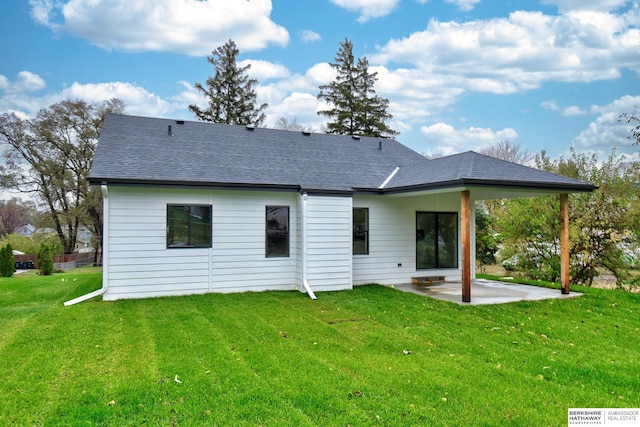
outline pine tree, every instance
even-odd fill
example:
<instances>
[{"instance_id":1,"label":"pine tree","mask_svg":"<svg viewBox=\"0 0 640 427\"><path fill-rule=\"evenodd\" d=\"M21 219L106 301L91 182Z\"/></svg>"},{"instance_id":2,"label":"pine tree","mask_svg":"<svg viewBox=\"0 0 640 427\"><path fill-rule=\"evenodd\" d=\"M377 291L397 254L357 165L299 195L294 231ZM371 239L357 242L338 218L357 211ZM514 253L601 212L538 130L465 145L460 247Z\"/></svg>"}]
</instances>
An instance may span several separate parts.
<instances>
[{"instance_id":1,"label":"pine tree","mask_svg":"<svg viewBox=\"0 0 640 427\"><path fill-rule=\"evenodd\" d=\"M0 277L11 277L16 270L15 265L15 258L13 254L13 250L10 244L6 244L0 251Z\"/></svg>"},{"instance_id":2,"label":"pine tree","mask_svg":"<svg viewBox=\"0 0 640 427\"><path fill-rule=\"evenodd\" d=\"M40 245L37 255L39 274L43 276L50 275L54 272L54 266L52 248L44 243Z\"/></svg>"},{"instance_id":3,"label":"pine tree","mask_svg":"<svg viewBox=\"0 0 640 427\"><path fill-rule=\"evenodd\" d=\"M353 43L347 39L341 44L334 63L329 64L336 72L336 79L328 84L320 86L320 91L317 98L324 100L329 104L330 109L318 111L318 114L332 119L327 125L327 132L333 134L345 134L367 136L390 136L398 134L384 123L392 117L387 111L389 101L375 94L374 85L377 80L377 73L369 73L367 57L356 60L353 54Z\"/></svg>"},{"instance_id":4,"label":"pine tree","mask_svg":"<svg viewBox=\"0 0 640 427\"><path fill-rule=\"evenodd\" d=\"M238 67L236 60L239 52L234 41L230 40L225 44L217 48L207 60L215 69L214 77L208 77L204 86L200 83L195 83L195 88L207 98L209 104L206 109L202 109L195 104L189 105L189 109L201 120L219 123L260 126L266 119L264 112L268 105L264 103L256 109L256 93L254 89L258 82L256 79L249 78L247 71L251 66Z\"/></svg>"},{"instance_id":5,"label":"pine tree","mask_svg":"<svg viewBox=\"0 0 640 427\"><path fill-rule=\"evenodd\" d=\"M318 114L334 119L327 124L327 133L334 134L347 134L356 135L360 134L355 121L356 115L356 73L355 60L352 52L353 48L352 42L347 39L340 44L340 48L335 58L335 63L330 64L332 68L336 70L336 79L328 84L320 86L320 92L316 98L323 99L328 102L330 109L319 111Z\"/></svg>"},{"instance_id":6,"label":"pine tree","mask_svg":"<svg viewBox=\"0 0 640 427\"><path fill-rule=\"evenodd\" d=\"M397 135L398 133L389 127L385 122L391 119L392 115L387 112L389 101L388 99L377 96L374 89L374 85L377 80L377 72L369 73L369 65L366 57L358 60L357 69L357 92L359 95L359 104L356 110L357 114L357 118L356 122L360 124L362 135L376 137Z\"/></svg>"}]
</instances>

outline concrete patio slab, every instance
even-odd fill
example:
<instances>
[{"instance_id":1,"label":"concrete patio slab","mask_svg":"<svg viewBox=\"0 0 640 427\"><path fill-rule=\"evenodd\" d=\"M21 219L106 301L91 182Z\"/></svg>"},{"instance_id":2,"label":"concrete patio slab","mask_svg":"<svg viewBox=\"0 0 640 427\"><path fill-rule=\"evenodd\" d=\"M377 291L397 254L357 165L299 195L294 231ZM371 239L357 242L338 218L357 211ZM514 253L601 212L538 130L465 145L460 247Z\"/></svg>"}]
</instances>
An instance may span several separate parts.
<instances>
[{"instance_id":1,"label":"concrete patio slab","mask_svg":"<svg viewBox=\"0 0 640 427\"><path fill-rule=\"evenodd\" d=\"M559 289L552 289L534 286L492 281L484 279L474 279L471 285L471 302L468 303L462 302L462 287L460 282L449 282L434 284L426 286L419 286L408 284L394 285L394 288L402 291L452 302L462 305L468 304L472 305L495 304L522 301L527 301L549 299L571 298L583 295L577 292L572 292L567 295L563 295Z\"/></svg>"}]
</instances>

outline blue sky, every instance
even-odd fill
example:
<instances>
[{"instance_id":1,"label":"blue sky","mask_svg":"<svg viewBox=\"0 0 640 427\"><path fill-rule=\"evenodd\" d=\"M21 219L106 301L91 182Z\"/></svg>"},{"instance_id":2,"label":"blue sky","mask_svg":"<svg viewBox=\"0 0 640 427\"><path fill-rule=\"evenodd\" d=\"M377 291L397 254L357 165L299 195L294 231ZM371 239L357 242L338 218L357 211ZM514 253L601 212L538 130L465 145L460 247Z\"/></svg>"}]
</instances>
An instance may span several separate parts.
<instances>
[{"instance_id":1,"label":"blue sky","mask_svg":"<svg viewBox=\"0 0 640 427\"><path fill-rule=\"evenodd\" d=\"M318 87L334 79L330 65L345 37L353 41L355 57L368 57L371 71L378 71L377 94L390 99L391 127L401 132L397 139L415 150L432 156L480 149L506 139L536 154L545 149L553 158L566 154L571 146L579 152L595 151L602 159L614 148L637 158L640 148L631 146L629 126L618 123L618 115L640 106L640 5L636 2L621 0L259 0L165 0L143 1L119 0L14 0L3 3L0 26L0 112L14 112L23 117L33 117L39 109L64 99L105 100L116 96L124 101L130 114L196 120L186 107L191 103L206 104L193 89L194 82L203 82L214 73L205 56L231 38L238 44L241 64L251 63L251 75L259 80L259 102L268 102L266 126L273 127L280 116L321 130L325 120L315 112L324 108L317 100Z\"/></svg>"}]
</instances>

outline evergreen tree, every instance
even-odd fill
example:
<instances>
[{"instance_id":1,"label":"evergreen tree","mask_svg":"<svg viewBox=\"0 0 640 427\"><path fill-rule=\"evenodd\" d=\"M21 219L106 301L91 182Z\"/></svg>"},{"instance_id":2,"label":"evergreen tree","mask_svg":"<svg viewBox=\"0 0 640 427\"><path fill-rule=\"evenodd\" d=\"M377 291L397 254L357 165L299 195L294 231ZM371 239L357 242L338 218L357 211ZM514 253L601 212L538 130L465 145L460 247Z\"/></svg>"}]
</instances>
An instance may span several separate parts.
<instances>
[{"instance_id":1,"label":"evergreen tree","mask_svg":"<svg viewBox=\"0 0 640 427\"><path fill-rule=\"evenodd\" d=\"M38 251L37 255L39 274L44 276L51 275L54 271L54 266L52 249L48 244L43 243L40 247Z\"/></svg>"},{"instance_id":2,"label":"evergreen tree","mask_svg":"<svg viewBox=\"0 0 640 427\"><path fill-rule=\"evenodd\" d=\"M336 72L336 79L328 84L320 86L320 91L317 98L324 100L329 104L329 109L319 111L318 114L333 119L327 125L327 132L333 134L345 134L367 136L390 136L398 134L384 123L392 117L387 111L389 101L375 94L374 85L377 80L377 73L370 73L368 69L369 65L367 58L361 58L356 62L353 52L353 43L347 39L341 44L334 63L329 64Z\"/></svg>"},{"instance_id":3,"label":"evergreen tree","mask_svg":"<svg viewBox=\"0 0 640 427\"><path fill-rule=\"evenodd\" d=\"M6 244L0 251L0 277L11 277L16 270L15 265L15 258L13 254L13 250L10 244Z\"/></svg>"},{"instance_id":4,"label":"evergreen tree","mask_svg":"<svg viewBox=\"0 0 640 427\"><path fill-rule=\"evenodd\" d=\"M239 52L234 41L230 40L225 44L217 48L207 60L215 69L214 77L208 77L205 83L206 87L200 83L195 83L195 88L207 98L209 104L207 108L203 109L194 104L189 105L189 110L193 112L200 120L226 124L249 125L260 126L266 118L264 111L268 106L265 102L256 109L256 93L254 89L258 82L256 79L249 78L247 71L251 66L238 67L236 60Z\"/></svg>"},{"instance_id":5,"label":"evergreen tree","mask_svg":"<svg viewBox=\"0 0 640 427\"><path fill-rule=\"evenodd\" d=\"M357 69L357 76L356 80L358 97L358 104L356 110L357 117L356 122L360 124L362 135L375 137L396 135L399 134L384 123L393 116L387 112L389 101L388 99L377 96L374 89L374 85L377 80L377 73L369 73L369 65L366 57L358 60Z\"/></svg>"},{"instance_id":6,"label":"evergreen tree","mask_svg":"<svg viewBox=\"0 0 640 427\"><path fill-rule=\"evenodd\" d=\"M347 134L356 135L360 134L355 121L356 113L356 69L355 60L352 52L353 48L352 42L347 39L340 44L340 48L335 58L335 63L330 64L332 68L336 71L336 79L328 84L320 86L320 91L317 98L322 99L328 102L330 109L319 111L318 114L333 119L333 121L327 124L327 133L334 134Z\"/></svg>"}]
</instances>

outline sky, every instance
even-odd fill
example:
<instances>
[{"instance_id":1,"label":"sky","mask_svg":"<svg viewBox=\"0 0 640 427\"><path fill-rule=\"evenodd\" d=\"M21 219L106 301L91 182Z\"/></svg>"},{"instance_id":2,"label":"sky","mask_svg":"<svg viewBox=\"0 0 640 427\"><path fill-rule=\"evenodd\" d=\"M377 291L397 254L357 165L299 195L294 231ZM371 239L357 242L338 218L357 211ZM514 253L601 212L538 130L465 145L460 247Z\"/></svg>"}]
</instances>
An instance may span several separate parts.
<instances>
[{"instance_id":1,"label":"sky","mask_svg":"<svg viewBox=\"0 0 640 427\"><path fill-rule=\"evenodd\" d=\"M367 57L370 72L377 72L376 94L389 100L390 126L401 133L395 139L427 156L446 155L472 150L479 151L505 139L537 155L544 149L551 158L566 157L571 147L578 152L595 152L603 160L615 148L617 153L639 158L640 147L631 145L629 126L619 122L619 116L640 107L640 2L620 0L162 0L12 0L3 2L0 21L0 114L12 112L23 118L33 118L40 109L69 98L95 102L117 97L124 101L127 114L191 120L197 120L187 108L189 104L207 105L193 86L215 73L206 56L232 38L239 49L238 65L250 65L249 74L257 80L258 103L268 103L266 127L274 127L280 117L295 121L321 132L327 120L316 112L326 108L317 98L320 86L335 79L335 71L330 67L344 39L352 41L355 58Z\"/></svg>"}]
</instances>

